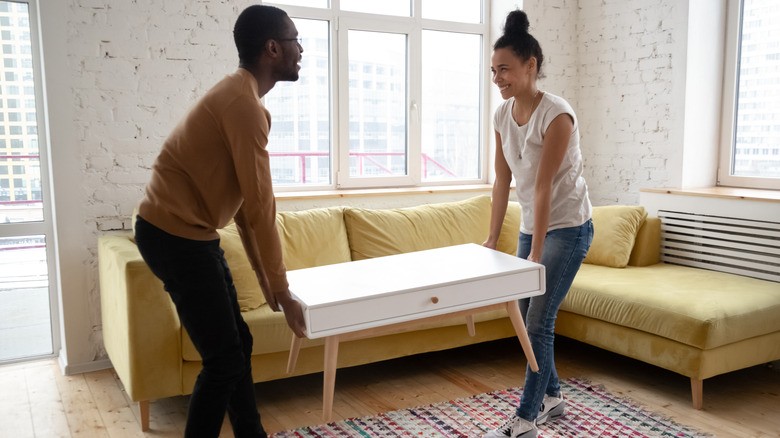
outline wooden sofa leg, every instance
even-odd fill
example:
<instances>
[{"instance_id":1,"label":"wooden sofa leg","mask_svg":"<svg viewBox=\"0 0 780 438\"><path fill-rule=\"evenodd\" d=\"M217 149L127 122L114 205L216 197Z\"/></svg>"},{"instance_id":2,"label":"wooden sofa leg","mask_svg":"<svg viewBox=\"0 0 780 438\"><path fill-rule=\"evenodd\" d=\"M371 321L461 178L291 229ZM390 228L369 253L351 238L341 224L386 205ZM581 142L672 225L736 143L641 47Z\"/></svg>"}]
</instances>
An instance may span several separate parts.
<instances>
[{"instance_id":1,"label":"wooden sofa leg","mask_svg":"<svg viewBox=\"0 0 780 438\"><path fill-rule=\"evenodd\" d=\"M150 431L150 420L149 401L145 400L139 402L141 425L142 432Z\"/></svg>"},{"instance_id":2,"label":"wooden sofa leg","mask_svg":"<svg viewBox=\"0 0 780 438\"><path fill-rule=\"evenodd\" d=\"M691 383L692 397L693 405L694 409L700 410L703 409L703 380L691 378Z\"/></svg>"}]
</instances>

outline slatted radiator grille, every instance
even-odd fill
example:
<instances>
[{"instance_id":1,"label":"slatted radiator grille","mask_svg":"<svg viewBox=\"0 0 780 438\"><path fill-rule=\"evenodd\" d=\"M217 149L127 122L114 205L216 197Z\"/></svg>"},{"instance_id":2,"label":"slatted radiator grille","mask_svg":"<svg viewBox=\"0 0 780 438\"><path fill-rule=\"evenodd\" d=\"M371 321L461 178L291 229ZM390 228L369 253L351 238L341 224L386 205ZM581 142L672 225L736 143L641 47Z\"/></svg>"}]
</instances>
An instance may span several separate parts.
<instances>
[{"instance_id":1,"label":"slatted radiator grille","mask_svg":"<svg viewBox=\"0 0 780 438\"><path fill-rule=\"evenodd\" d=\"M662 223L661 260L668 263L695 267L731 273L780 282L780 222L773 222L672 211L659 210L658 215Z\"/></svg>"}]
</instances>

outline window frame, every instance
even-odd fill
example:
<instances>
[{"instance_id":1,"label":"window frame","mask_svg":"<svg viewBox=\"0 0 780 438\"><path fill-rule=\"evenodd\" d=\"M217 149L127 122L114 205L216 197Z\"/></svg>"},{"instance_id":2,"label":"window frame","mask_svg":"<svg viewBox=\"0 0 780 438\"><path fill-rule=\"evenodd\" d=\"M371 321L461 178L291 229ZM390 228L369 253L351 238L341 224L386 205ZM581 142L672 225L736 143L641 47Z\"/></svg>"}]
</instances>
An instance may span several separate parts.
<instances>
[{"instance_id":1,"label":"window frame","mask_svg":"<svg viewBox=\"0 0 780 438\"><path fill-rule=\"evenodd\" d=\"M43 58L44 44L42 34L41 0L6 0L10 2L27 4L29 16L29 37L33 75L33 96L36 107L37 144L39 155L37 169L40 183L39 188L30 179L31 186L40 189L41 199L36 198L33 191L30 196L34 200L42 202L42 221L18 222L0 224L0 238L27 236L44 236L45 242L48 288L48 304L52 352L22 358L0 361L0 364L5 364L61 356L63 348L61 336L60 298L60 260L58 256L59 242L55 229L54 188L51 182L52 166L50 161L51 147L51 140L49 132L50 114L46 85L46 72ZM29 54L21 53L15 55L20 56Z\"/></svg>"},{"instance_id":2,"label":"window frame","mask_svg":"<svg viewBox=\"0 0 780 438\"><path fill-rule=\"evenodd\" d=\"M731 171L733 162L734 142L736 131L737 102L739 89L738 76L741 40L743 0L727 0L726 21L726 30L723 83L723 93L721 113L721 127L717 176L717 185L721 186L757 189L767 189L776 190L780 189L780 178L767 178L732 175Z\"/></svg>"},{"instance_id":3,"label":"window frame","mask_svg":"<svg viewBox=\"0 0 780 438\"><path fill-rule=\"evenodd\" d=\"M422 1L413 1L411 15L407 17L373 14L340 10L340 0L330 0L330 8L319 8L262 2L283 8L292 19L328 20L330 41L329 53L330 101L331 121L330 137L331 145L330 153L331 173L330 184L306 184L275 186L276 192L291 192L348 189L366 189L388 187L424 187L486 184L489 176L488 163L491 130L486 128L489 117L489 101L490 85L485 70L489 66L490 44L490 1L481 0L482 18L480 23L460 23L422 18ZM422 154L422 35L424 30L432 30L481 35L480 77L479 152L480 158L478 178L440 181L422 181ZM406 153L407 175L380 177L350 177L349 164L349 82L348 35L350 30L386 32L407 35L407 93L406 100L407 146Z\"/></svg>"}]
</instances>

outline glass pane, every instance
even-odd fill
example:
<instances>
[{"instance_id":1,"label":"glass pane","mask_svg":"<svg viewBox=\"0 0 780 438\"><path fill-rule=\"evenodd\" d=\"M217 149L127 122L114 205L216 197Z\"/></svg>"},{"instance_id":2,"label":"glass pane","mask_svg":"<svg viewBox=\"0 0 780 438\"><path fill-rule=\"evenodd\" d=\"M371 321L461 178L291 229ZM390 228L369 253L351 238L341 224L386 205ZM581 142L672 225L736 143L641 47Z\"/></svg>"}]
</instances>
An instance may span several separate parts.
<instances>
[{"instance_id":1,"label":"glass pane","mask_svg":"<svg viewBox=\"0 0 780 438\"><path fill-rule=\"evenodd\" d=\"M43 221L43 205L42 201L35 88L32 62L28 6L23 3L0 2L6 9L0 20L0 33L2 33L3 65L0 75L0 223L38 221Z\"/></svg>"},{"instance_id":2,"label":"glass pane","mask_svg":"<svg viewBox=\"0 0 780 438\"><path fill-rule=\"evenodd\" d=\"M482 5L481 0L424 0L422 4L422 17L428 19L473 23L482 23Z\"/></svg>"},{"instance_id":3,"label":"glass pane","mask_svg":"<svg viewBox=\"0 0 780 438\"><path fill-rule=\"evenodd\" d=\"M407 175L406 82L406 74L407 44L406 35L359 31L349 31L348 40L349 62L349 126L350 176L357 177Z\"/></svg>"},{"instance_id":4,"label":"glass pane","mask_svg":"<svg viewBox=\"0 0 780 438\"><path fill-rule=\"evenodd\" d=\"M52 354L51 321L49 308L48 274L46 258L46 246L44 236L21 236L0 239L0 361L48 354Z\"/></svg>"},{"instance_id":5,"label":"glass pane","mask_svg":"<svg viewBox=\"0 0 780 438\"><path fill-rule=\"evenodd\" d=\"M422 46L422 180L427 182L454 179L479 179L481 157L480 116L480 82L481 36L477 35L432 31L423 31ZM473 62L452 62L458 60L476 60Z\"/></svg>"},{"instance_id":6,"label":"glass pane","mask_svg":"<svg viewBox=\"0 0 780 438\"><path fill-rule=\"evenodd\" d=\"M331 182L330 137L329 36L328 21L298 19L292 18L302 39L303 52L299 80L295 82L278 82L265 97L265 104L271 113L272 121L268 147L271 163L272 178L275 185L325 185Z\"/></svg>"},{"instance_id":7,"label":"glass pane","mask_svg":"<svg viewBox=\"0 0 780 438\"><path fill-rule=\"evenodd\" d=\"M411 4L410 0L341 0L340 4L342 10L386 15L407 16L411 16Z\"/></svg>"},{"instance_id":8,"label":"glass pane","mask_svg":"<svg viewBox=\"0 0 780 438\"><path fill-rule=\"evenodd\" d=\"M328 8L329 4L328 0L275 0L271 2L266 2L271 4L286 5L300 6L322 8Z\"/></svg>"},{"instance_id":9,"label":"glass pane","mask_svg":"<svg viewBox=\"0 0 780 438\"><path fill-rule=\"evenodd\" d=\"M780 178L780 28L777 24L780 20L780 3L772 1L744 0L739 61L737 110L733 157L733 175L751 177Z\"/></svg>"}]
</instances>

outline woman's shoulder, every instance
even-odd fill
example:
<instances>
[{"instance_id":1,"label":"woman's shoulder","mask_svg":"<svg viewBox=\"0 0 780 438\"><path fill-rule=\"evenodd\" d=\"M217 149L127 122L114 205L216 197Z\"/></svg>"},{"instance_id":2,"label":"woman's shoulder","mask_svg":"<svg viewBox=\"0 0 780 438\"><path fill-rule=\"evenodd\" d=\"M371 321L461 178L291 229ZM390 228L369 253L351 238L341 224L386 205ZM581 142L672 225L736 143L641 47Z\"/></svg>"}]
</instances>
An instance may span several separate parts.
<instances>
[{"instance_id":1,"label":"woman's shoulder","mask_svg":"<svg viewBox=\"0 0 780 438\"><path fill-rule=\"evenodd\" d=\"M512 96L501 103L496 109L494 113L494 120L497 124L507 118L505 117L511 116L511 110L514 99Z\"/></svg>"},{"instance_id":2,"label":"woman's shoulder","mask_svg":"<svg viewBox=\"0 0 780 438\"><path fill-rule=\"evenodd\" d=\"M543 129L546 130L550 123L558 116L562 114L569 114L573 119L576 127L577 123L577 117L572 107L565 98L549 93L545 92L545 94L540 105L543 115L542 119Z\"/></svg>"},{"instance_id":3,"label":"woman's shoulder","mask_svg":"<svg viewBox=\"0 0 780 438\"><path fill-rule=\"evenodd\" d=\"M545 91L543 98L543 104L546 103L545 106L553 108L562 108L571 111L572 107L566 99L560 96L555 95Z\"/></svg>"}]
</instances>

